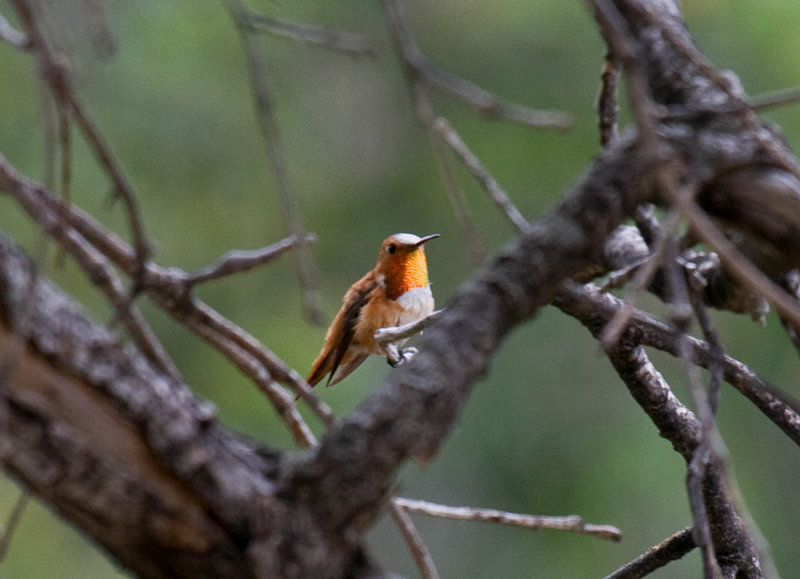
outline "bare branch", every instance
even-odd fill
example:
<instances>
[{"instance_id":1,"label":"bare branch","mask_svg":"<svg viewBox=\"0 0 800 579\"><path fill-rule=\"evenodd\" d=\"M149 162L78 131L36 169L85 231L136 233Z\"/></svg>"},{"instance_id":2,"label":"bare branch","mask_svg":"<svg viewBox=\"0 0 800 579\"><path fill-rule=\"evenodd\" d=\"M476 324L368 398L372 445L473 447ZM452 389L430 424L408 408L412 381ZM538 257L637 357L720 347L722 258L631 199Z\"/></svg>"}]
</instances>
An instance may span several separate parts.
<instances>
[{"instance_id":1,"label":"bare branch","mask_svg":"<svg viewBox=\"0 0 800 579\"><path fill-rule=\"evenodd\" d=\"M253 337L195 297L188 298L184 292L175 292L174 275L169 271L148 262L145 272L144 288L151 288L155 302L174 318L222 352L266 393L280 415L287 423L301 445L311 445L315 439L292 402L291 396L277 388L274 379L285 381L304 399L325 424L332 425L335 421L329 408L322 402L299 375ZM38 223L46 233L53 235L53 228L62 205L45 191L19 176L0 154L0 188L13 196L32 219ZM130 276L136 275L138 267L135 252L113 233L106 230L78 208L69 206L69 222L80 234ZM79 248L68 245L67 249L87 271L91 277L95 270L82 260Z\"/></svg>"},{"instance_id":2,"label":"bare branch","mask_svg":"<svg viewBox=\"0 0 800 579\"><path fill-rule=\"evenodd\" d=\"M790 396L760 379L751 369L741 362L726 355L721 362L725 380L751 401L757 408L783 431L796 444L800 446L800 403ZM569 282L563 284L560 293L552 304L578 320L594 333L599 334L605 326L623 306L623 301L609 294L604 294L591 284L583 286ZM641 312L635 310L629 320L629 324L625 331L636 343L662 350L674 356L680 356L680 333L676 329ZM708 369L714 361L709 344L687 335L685 339L690 348L692 362Z\"/></svg>"},{"instance_id":3,"label":"bare branch","mask_svg":"<svg viewBox=\"0 0 800 579\"><path fill-rule=\"evenodd\" d=\"M346 32L326 27L303 24L255 13L246 9L242 24L255 32L263 32L305 43L357 55L376 56L382 47L381 42L374 38L365 35Z\"/></svg>"},{"instance_id":4,"label":"bare branch","mask_svg":"<svg viewBox=\"0 0 800 579\"><path fill-rule=\"evenodd\" d=\"M151 250L151 246L146 235L137 199L133 190L96 126L78 99L64 61L49 45L42 33L34 11L25 0L11 0L27 31L32 49L36 53L42 73L47 82L56 101L69 110L77 125L82 131L99 162L112 181L115 196L121 197L126 207L129 226L131 230L137 261L137 273L134 277L134 294Z\"/></svg>"},{"instance_id":5,"label":"bare branch","mask_svg":"<svg viewBox=\"0 0 800 579\"><path fill-rule=\"evenodd\" d=\"M753 111L762 111L783 106L789 104L793 104L800 101L800 88L790 88L760 95L753 97L750 107Z\"/></svg>"},{"instance_id":6,"label":"bare branch","mask_svg":"<svg viewBox=\"0 0 800 579\"><path fill-rule=\"evenodd\" d=\"M473 176L483 187L495 203L505 214L514 225L521 231L527 230L529 226L528 222L517 209L493 177L482 165L478 157L473 154L445 118L439 117L434 120L433 127L457 155Z\"/></svg>"},{"instance_id":7,"label":"bare branch","mask_svg":"<svg viewBox=\"0 0 800 579\"><path fill-rule=\"evenodd\" d=\"M395 0L384 0L384 7L387 13L392 31L405 64L409 68L411 78L418 77L428 84L472 106L488 116L515 122L535 128L543 128L557 130L567 130L571 125L572 120L569 114L558 111L548 111L538 110L507 102L476 85L431 64L417 44L408 26L403 10L402 2Z\"/></svg>"},{"instance_id":8,"label":"bare branch","mask_svg":"<svg viewBox=\"0 0 800 579\"><path fill-rule=\"evenodd\" d=\"M437 310L424 318L400 326L380 328L374 334L375 339L380 346L384 347L388 344L406 339L421 332L437 319L441 314L443 310Z\"/></svg>"},{"instance_id":9,"label":"bare branch","mask_svg":"<svg viewBox=\"0 0 800 579\"><path fill-rule=\"evenodd\" d=\"M316 241L316 236L312 234L303 234L301 235L293 235L267 247L251 251L241 250L234 250L227 253L216 263L196 272L186 273L170 270L187 286L193 286L197 284L248 271L272 261L291 250L307 245Z\"/></svg>"},{"instance_id":10,"label":"bare branch","mask_svg":"<svg viewBox=\"0 0 800 579\"><path fill-rule=\"evenodd\" d=\"M638 579L647 575L673 561L678 560L693 550L695 546L692 534L693 529L689 527L675 534L654 546L638 557L605 577L604 579Z\"/></svg>"},{"instance_id":11,"label":"bare branch","mask_svg":"<svg viewBox=\"0 0 800 579\"><path fill-rule=\"evenodd\" d=\"M489 522L523 527L533 530L546 529L567 531L579 534L590 535L606 540L617 542L622 539L622 534L617 528L609 525L598 525L585 523L581 517L576 515L560 517L556 516L545 516L513 513L492 509L448 506L424 501L397 497L394 502L406 511L442 518L465 521Z\"/></svg>"},{"instance_id":12,"label":"bare branch","mask_svg":"<svg viewBox=\"0 0 800 579\"><path fill-rule=\"evenodd\" d=\"M439 579L439 575L432 557L426 545L413 523L404 506L405 499L394 497L390 500L389 507L389 511L402 533L420 570L423 579Z\"/></svg>"},{"instance_id":13,"label":"bare branch","mask_svg":"<svg viewBox=\"0 0 800 579\"><path fill-rule=\"evenodd\" d=\"M32 46L28 37L22 32L14 28L2 14L0 14L0 39L21 50L26 51L31 50Z\"/></svg>"},{"instance_id":14,"label":"bare branch","mask_svg":"<svg viewBox=\"0 0 800 579\"><path fill-rule=\"evenodd\" d=\"M261 133L267 150L267 160L275 180L288 234L298 236L306 234L300 216L296 194L290 182L285 154L278 125L275 118L272 93L266 60L254 41L251 28L247 24L247 13L244 4L238 0L223 0L229 12L239 34L246 60ZM303 297L303 310L310 323L322 324L322 316L317 289L317 270L309 248L302 248L295 253L298 279Z\"/></svg>"},{"instance_id":15,"label":"bare branch","mask_svg":"<svg viewBox=\"0 0 800 579\"><path fill-rule=\"evenodd\" d=\"M8 550L11 540L24 512L30 498L30 494L28 490L23 488L14 504L12 511L8 518L0 538L0 564L3 560Z\"/></svg>"},{"instance_id":16,"label":"bare branch","mask_svg":"<svg viewBox=\"0 0 800 579\"><path fill-rule=\"evenodd\" d=\"M706 525L706 530L701 536L695 531L693 539L696 543L708 540L708 554L704 559L704 576L709 577L721 577L721 565L736 572L727 574L734 577L738 573L750 577L761 577L760 560L757 547L735 506L735 502L727 481L727 474L723 462L703 442L703 424L674 395L668 385L649 359L641 346L630 346L624 339L607 352L609 359L636 401L649 416L663 437L669 440L690 466L697 463L696 456L701 451L707 459L695 478L689 478L689 482L696 482L700 502L699 506L692 504L695 521ZM695 500L694 492L690 489L690 503Z\"/></svg>"},{"instance_id":17,"label":"bare branch","mask_svg":"<svg viewBox=\"0 0 800 579\"><path fill-rule=\"evenodd\" d=\"M677 220L675 214L670 214L665 221L653 246L651 253L645 262L634 273L632 282L626 291L625 300L625 305L614 317L603 330L600 339L602 346L607 349L617 342L635 307L635 301L641 293L651 282L656 272L663 264L669 238L673 235Z\"/></svg>"}]
</instances>

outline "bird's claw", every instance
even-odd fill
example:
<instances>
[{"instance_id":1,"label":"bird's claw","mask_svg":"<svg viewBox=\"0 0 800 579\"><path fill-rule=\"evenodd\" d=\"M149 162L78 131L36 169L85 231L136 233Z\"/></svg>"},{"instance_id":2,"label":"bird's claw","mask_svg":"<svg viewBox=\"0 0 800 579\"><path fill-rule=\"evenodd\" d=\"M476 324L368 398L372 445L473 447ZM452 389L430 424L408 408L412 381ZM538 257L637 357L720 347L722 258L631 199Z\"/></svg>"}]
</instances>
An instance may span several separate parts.
<instances>
[{"instance_id":1,"label":"bird's claw","mask_svg":"<svg viewBox=\"0 0 800 579\"><path fill-rule=\"evenodd\" d=\"M387 356L387 361L391 367L396 367L410 360L418 353L418 349L415 347L409 347L404 349L396 349L391 355Z\"/></svg>"}]
</instances>

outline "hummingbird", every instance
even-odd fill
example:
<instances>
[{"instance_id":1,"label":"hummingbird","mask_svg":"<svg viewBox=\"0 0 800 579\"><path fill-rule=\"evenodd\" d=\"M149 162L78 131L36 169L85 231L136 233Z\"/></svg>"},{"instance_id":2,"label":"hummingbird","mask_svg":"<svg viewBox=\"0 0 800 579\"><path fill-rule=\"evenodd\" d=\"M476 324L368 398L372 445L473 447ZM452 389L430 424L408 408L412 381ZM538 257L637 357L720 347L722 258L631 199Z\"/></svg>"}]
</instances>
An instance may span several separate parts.
<instances>
[{"instance_id":1,"label":"hummingbird","mask_svg":"<svg viewBox=\"0 0 800 579\"><path fill-rule=\"evenodd\" d=\"M375 332L381 328L401 325L422 319L432 313L435 305L429 282L424 244L440 235L434 234L422 237L407 233L397 233L382 241L375 267L352 285L344 296L342 305L327 331L322 348L312 366L307 382L313 387L328 374L327 387L339 382L351 373L371 354L381 354L385 353L374 337Z\"/></svg>"}]
</instances>

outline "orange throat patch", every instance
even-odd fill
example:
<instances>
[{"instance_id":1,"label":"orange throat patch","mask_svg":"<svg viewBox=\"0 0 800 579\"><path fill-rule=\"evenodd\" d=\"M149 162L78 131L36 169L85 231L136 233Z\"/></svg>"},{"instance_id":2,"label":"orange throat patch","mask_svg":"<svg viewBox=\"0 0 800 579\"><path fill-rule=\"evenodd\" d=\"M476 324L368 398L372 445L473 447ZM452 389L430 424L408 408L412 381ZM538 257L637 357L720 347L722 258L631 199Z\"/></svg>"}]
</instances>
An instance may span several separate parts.
<instances>
[{"instance_id":1,"label":"orange throat patch","mask_svg":"<svg viewBox=\"0 0 800 579\"><path fill-rule=\"evenodd\" d=\"M415 288L427 286L429 282L428 277L426 257L423 248L419 247L404 255L392 261L387 269L385 280L387 297L394 300L398 299L405 292Z\"/></svg>"}]
</instances>

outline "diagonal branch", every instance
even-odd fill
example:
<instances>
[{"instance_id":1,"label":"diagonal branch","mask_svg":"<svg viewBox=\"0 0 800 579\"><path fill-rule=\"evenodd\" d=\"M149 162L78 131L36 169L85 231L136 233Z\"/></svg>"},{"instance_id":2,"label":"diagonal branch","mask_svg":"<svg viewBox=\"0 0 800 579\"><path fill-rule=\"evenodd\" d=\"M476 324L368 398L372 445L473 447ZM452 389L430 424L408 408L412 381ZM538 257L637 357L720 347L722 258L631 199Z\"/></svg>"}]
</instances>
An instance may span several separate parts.
<instances>
[{"instance_id":1,"label":"diagonal branch","mask_svg":"<svg viewBox=\"0 0 800 579\"><path fill-rule=\"evenodd\" d=\"M288 234L298 236L306 234L301 220L296 193L290 181L285 153L274 111L272 92L266 59L257 47L248 24L246 8L239 0L223 0L238 31L245 55L249 77L261 132L267 151L267 161L275 180ZM322 323L322 314L319 307L317 289L317 269L309 248L302 248L295 253L298 278L302 293L304 313L309 321L318 324Z\"/></svg>"},{"instance_id":2,"label":"diagonal branch","mask_svg":"<svg viewBox=\"0 0 800 579\"><path fill-rule=\"evenodd\" d=\"M151 245L146 235L138 201L133 189L94 122L78 99L67 69L60 56L50 46L43 34L34 9L26 0L11 0L27 32L31 48L38 58L41 71L48 84L55 99L70 112L77 125L81 130L96 157L112 182L114 196L122 199L125 205L137 261L137 273L134 277L134 294L138 289L140 276L151 253Z\"/></svg>"},{"instance_id":3,"label":"diagonal branch","mask_svg":"<svg viewBox=\"0 0 800 579\"><path fill-rule=\"evenodd\" d=\"M726 355L721 361L724 379L746 397L796 444L800 446L800 403L771 385L763 381L746 365ZM623 302L614 296L603 293L591 285L581 286L571 283L565 283L553 305L584 324L594 333L599 333L623 306ZM680 356L680 334L677 329L638 311L634 311L625 332L631 340L642 345L656 348L677 357ZM708 369L717 360L708 344L689 335L684 338L691 351L691 362Z\"/></svg>"},{"instance_id":4,"label":"diagonal branch","mask_svg":"<svg viewBox=\"0 0 800 579\"><path fill-rule=\"evenodd\" d=\"M0 39L17 48L24 51L29 51L32 47L29 38L22 32L13 27L4 16L0 13Z\"/></svg>"},{"instance_id":5,"label":"diagonal branch","mask_svg":"<svg viewBox=\"0 0 800 579\"><path fill-rule=\"evenodd\" d=\"M373 57L377 55L381 47L381 43L375 39L361 34L351 33L326 27L298 23L252 12L245 8L242 24L254 32L263 32L305 43L348 53Z\"/></svg>"},{"instance_id":6,"label":"diagonal branch","mask_svg":"<svg viewBox=\"0 0 800 579\"><path fill-rule=\"evenodd\" d=\"M668 564L681 558L695 548L695 544L692 535L693 528L686 528L652 547L641 555L605 577L604 579L639 579Z\"/></svg>"},{"instance_id":7,"label":"diagonal branch","mask_svg":"<svg viewBox=\"0 0 800 579\"><path fill-rule=\"evenodd\" d=\"M407 24L403 13L402 0L383 0L404 63L412 72L412 77L419 77L427 84L468 104L488 116L519 123L535 128L542 128L558 130L567 130L571 125L571 116L564 112L538 110L505 101L469 81L452 74L431 64L417 44Z\"/></svg>"}]
</instances>

